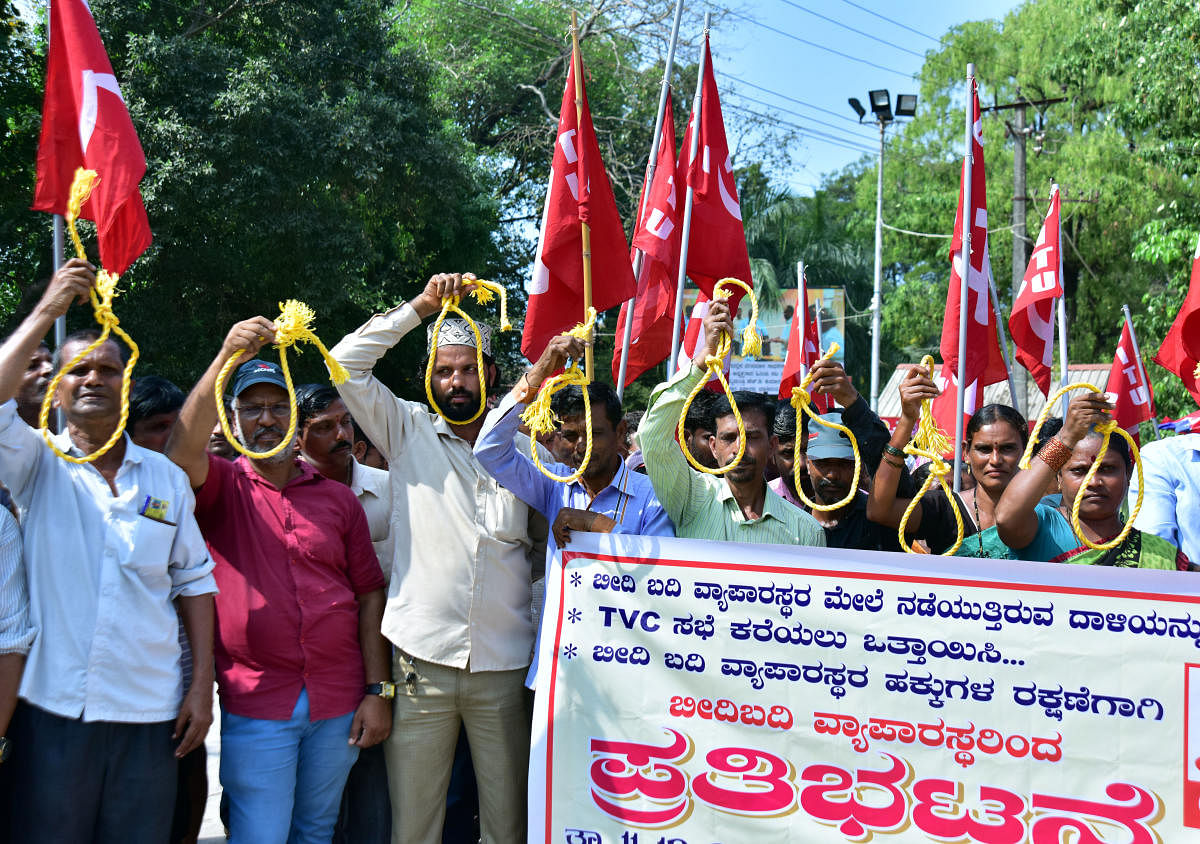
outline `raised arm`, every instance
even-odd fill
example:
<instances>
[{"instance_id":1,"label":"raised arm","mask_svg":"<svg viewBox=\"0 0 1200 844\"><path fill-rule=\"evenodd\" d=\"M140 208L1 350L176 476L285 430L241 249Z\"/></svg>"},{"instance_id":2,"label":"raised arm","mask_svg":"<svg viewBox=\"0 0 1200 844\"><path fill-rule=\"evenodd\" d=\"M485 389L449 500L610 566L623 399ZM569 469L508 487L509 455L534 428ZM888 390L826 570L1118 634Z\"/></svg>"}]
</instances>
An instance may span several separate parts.
<instances>
[{"instance_id":1,"label":"raised arm","mask_svg":"<svg viewBox=\"0 0 1200 844\"><path fill-rule=\"evenodd\" d=\"M443 296L462 296L470 287L475 275L467 274L439 274L432 277L420 295L381 314L377 314L333 347L330 354L349 372L349 379L336 388L353 417L370 440L391 460L403 445L406 420L394 395L372 372L376 363L405 336L420 325L422 321L440 310Z\"/></svg>"},{"instance_id":2,"label":"raised arm","mask_svg":"<svg viewBox=\"0 0 1200 844\"><path fill-rule=\"evenodd\" d=\"M713 302L708 315L702 320L704 344L699 344L691 367L655 388L646 412L639 427L638 438L642 450L647 472L657 497L673 523L678 527L687 523L690 509L697 497L704 494L706 485L701 475L693 471L683 454L675 437L677 425L688 395L698 382L708 374L704 364L706 358L715 354L722 334L733 335L732 319L726 302L718 300Z\"/></svg>"},{"instance_id":3,"label":"raised arm","mask_svg":"<svg viewBox=\"0 0 1200 844\"><path fill-rule=\"evenodd\" d=\"M1102 393L1090 393L1071 400L1062 430L1048 441L1031 462L1030 468L1019 471L1009 483L996 507L995 514L999 539L1010 548L1018 551L1029 546L1037 536L1038 522L1035 513L1036 506L1043 496L1050 481L1067 461L1076 445L1097 425L1110 421L1113 408Z\"/></svg>"},{"instance_id":4,"label":"raised arm","mask_svg":"<svg viewBox=\"0 0 1200 844\"><path fill-rule=\"evenodd\" d=\"M889 434L887 427L872 410L856 389L840 363L832 360L823 360L813 366L813 380L810 393L829 395L843 408L841 421L850 429L858 443L865 475L873 476L880 465L884 444L888 442Z\"/></svg>"},{"instance_id":5,"label":"raised arm","mask_svg":"<svg viewBox=\"0 0 1200 844\"><path fill-rule=\"evenodd\" d=\"M52 327L56 319L66 313L72 303L87 303L89 292L95 285L95 269L90 263L76 258L65 263L54 275L37 305L0 347L0 404L14 398L17 394L31 355Z\"/></svg>"},{"instance_id":6,"label":"raised arm","mask_svg":"<svg viewBox=\"0 0 1200 844\"><path fill-rule=\"evenodd\" d=\"M867 516L870 521L897 528L912 498L897 498L898 485L906 470L903 458L889 453L882 456L867 503ZM936 398L940 391L920 367L913 367L905 376L900 386L901 406L901 416L888 443L891 447L900 450L909 443L919 421L920 405L923 400ZM906 526L909 533L920 528L923 514L922 506L919 502L914 509Z\"/></svg>"},{"instance_id":7,"label":"raised arm","mask_svg":"<svg viewBox=\"0 0 1200 844\"><path fill-rule=\"evenodd\" d=\"M186 473L193 488L199 488L207 478L209 466L207 448L209 438L218 417L214 390L218 374L227 361L236 353L241 352L237 365L253 358L264 345L275 341L274 324L261 315L234 325L230 330L217 355L187 398L171 434L165 454Z\"/></svg>"},{"instance_id":8,"label":"raised arm","mask_svg":"<svg viewBox=\"0 0 1200 844\"><path fill-rule=\"evenodd\" d=\"M513 439L518 431L521 411L534 396L543 381L566 364L567 358L581 360L587 344L581 339L566 335L559 335L552 339L538 360L522 377L498 407L488 414L474 446L475 457L495 480L527 504L540 512L549 520L554 520L558 510L558 484L538 471L532 460L517 449Z\"/></svg>"}]
</instances>

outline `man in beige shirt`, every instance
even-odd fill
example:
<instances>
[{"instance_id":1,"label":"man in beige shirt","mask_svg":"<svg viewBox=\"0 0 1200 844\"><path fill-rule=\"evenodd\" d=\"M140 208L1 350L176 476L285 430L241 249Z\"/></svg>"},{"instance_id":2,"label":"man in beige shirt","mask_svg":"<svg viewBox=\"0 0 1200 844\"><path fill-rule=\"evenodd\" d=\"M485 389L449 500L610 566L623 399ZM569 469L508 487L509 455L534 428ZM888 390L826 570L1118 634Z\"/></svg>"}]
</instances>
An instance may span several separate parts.
<instances>
[{"instance_id":1,"label":"man in beige shirt","mask_svg":"<svg viewBox=\"0 0 1200 844\"><path fill-rule=\"evenodd\" d=\"M385 748L392 804L393 841L403 844L434 844L440 840L450 768L460 723L466 726L479 788L483 840L516 844L525 840L525 801L530 723L522 687L535 635L530 616L531 561L543 552L531 538L531 520L541 518L491 477L475 459L471 450L485 417L468 421L480 407L482 383L493 391L500 375L490 356L490 328L480 325L486 366L479 372L474 333L460 320L445 320L434 354L432 391L449 422L423 405L398 398L371 373L377 361L403 337L440 309L443 296L461 295L473 276L434 275L420 296L370 320L331 350L351 376L338 390L351 414L388 462L392 499L392 553L389 591L382 630L396 648L393 669L397 685L392 734Z\"/></svg>"}]
</instances>

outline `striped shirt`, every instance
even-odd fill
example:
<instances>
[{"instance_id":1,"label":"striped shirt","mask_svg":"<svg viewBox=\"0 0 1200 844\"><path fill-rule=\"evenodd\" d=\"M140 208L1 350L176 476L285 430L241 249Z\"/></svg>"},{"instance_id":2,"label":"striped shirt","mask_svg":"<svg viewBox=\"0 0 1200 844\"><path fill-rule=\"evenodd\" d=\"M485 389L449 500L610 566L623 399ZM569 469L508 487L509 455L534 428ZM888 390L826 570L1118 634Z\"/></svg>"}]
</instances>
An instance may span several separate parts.
<instances>
[{"instance_id":1,"label":"striped shirt","mask_svg":"<svg viewBox=\"0 0 1200 844\"><path fill-rule=\"evenodd\" d=\"M826 546L824 532L813 517L792 505L764 485L765 496L762 515L757 519L747 520L724 478L693 471L673 437L688 394L706 373L694 365L655 389L639 429L638 439L645 459L647 472L658 498L675 524L677 537L749 543Z\"/></svg>"}]
</instances>

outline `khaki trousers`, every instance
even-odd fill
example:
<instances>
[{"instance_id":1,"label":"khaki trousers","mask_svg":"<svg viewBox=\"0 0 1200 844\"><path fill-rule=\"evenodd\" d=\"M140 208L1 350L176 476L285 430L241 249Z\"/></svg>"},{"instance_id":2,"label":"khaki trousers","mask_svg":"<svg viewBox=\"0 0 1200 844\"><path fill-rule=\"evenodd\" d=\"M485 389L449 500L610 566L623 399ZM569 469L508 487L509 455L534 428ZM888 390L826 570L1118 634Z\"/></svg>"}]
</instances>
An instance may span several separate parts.
<instances>
[{"instance_id":1,"label":"khaki trousers","mask_svg":"<svg viewBox=\"0 0 1200 844\"><path fill-rule=\"evenodd\" d=\"M525 844L527 772L531 723L524 686L525 668L506 671L472 672L415 659L397 649L394 653L393 676L398 688L393 707L393 728L385 747L393 819L392 844L440 844L446 804L446 796L460 725L466 728L478 785L482 842L486 844Z\"/></svg>"}]
</instances>

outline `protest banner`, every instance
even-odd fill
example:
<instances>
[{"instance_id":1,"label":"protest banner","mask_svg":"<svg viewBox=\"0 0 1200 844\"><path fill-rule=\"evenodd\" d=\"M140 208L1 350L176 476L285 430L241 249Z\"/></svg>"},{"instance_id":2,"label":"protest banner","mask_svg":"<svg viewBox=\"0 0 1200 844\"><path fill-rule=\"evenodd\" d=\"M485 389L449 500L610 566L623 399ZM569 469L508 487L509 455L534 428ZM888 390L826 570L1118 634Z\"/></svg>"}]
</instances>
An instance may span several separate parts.
<instances>
[{"instance_id":1,"label":"protest banner","mask_svg":"<svg viewBox=\"0 0 1200 844\"><path fill-rule=\"evenodd\" d=\"M1200 579L1186 573L577 533L548 580L531 760L529 840L572 844L695 844L803 841L947 841L1099 844L1196 840L1200 830Z\"/></svg>"}]
</instances>

